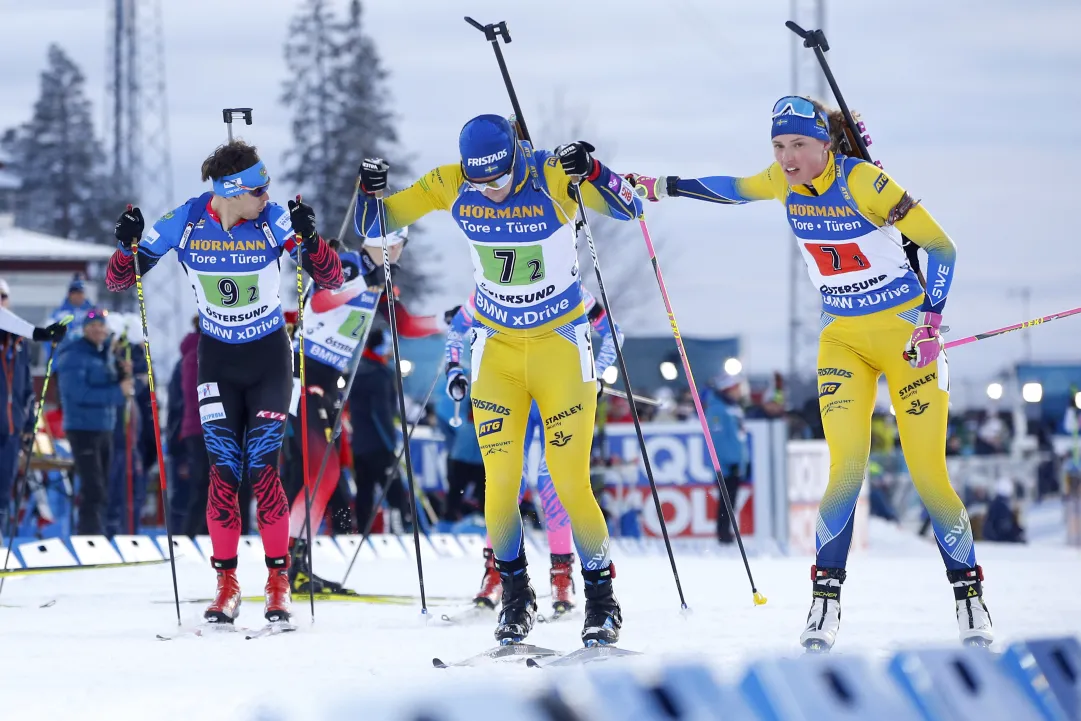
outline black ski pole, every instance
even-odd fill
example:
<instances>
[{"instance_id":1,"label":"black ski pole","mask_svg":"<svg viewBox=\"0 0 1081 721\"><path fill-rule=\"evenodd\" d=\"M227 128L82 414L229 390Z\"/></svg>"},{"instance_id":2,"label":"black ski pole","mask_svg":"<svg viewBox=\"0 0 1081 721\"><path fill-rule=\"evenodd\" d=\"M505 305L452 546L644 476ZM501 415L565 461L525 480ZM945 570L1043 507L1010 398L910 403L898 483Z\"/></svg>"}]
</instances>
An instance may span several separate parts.
<instances>
[{"instance_id":1,"label":"black ski pole","mask_svg":"<svg viewBox=\"0 0 1081 721\"><path fill-rule=\"evenodd\" d=\"M427 619L428 612L427 608L419 534L419 519L417 511L416 492L408 440L409 434L401 361L401 357L396 315L396 308L387 236L386 212L381 190L376 199L382 246L385 281L385 291L388 299L390 324L395 365L395 372L401 428L405 442L403 447L410 498L410 505L413 522L413 536L416 553L419 586L422 608L421 614Z\"/></svg>"},{"instance_id":2,"label":"black ski pole","mask_svg":"<svg viewBox=\"0 0 1081 721\"><path fill-rule=\"evenodd\" d=\"M13 546L13 536L22 496L29 481L30 465L32 460L34 441L41 423L41 419L52 372L52 367L57 351L57 342L53 340L44 378L42 390L35 413L35 421L29 444L25 449L26 459L22 475L17 477L15 492L15 506L7 520L5 532L3 538L7 543L3 570L7 572ZM64 326L74 320L74 316L68 315L60 321ZM1 576L0 581L0 595L2 593L6 576ZM4 498L4 505L5 509L9 507L9 503Z\"/></svg>"},{"instance_id":3,"label":"black ski pole","mask_svg":"<svg viewBox=\"0 0 1081 721\"><path fill-rule=\"evenodd\" d=\"M861 158L866 161L880 166L871 156L867 143L870 137L865 134L863 124L856 121L842 95L825 55L830 47L822 29L805 30L793 21L786 21L785 25L804 41L804 47L812 49L842 113ZM926 287L926 282L921 271L917 245L902 234L904 250L912 268L922 284Z\"/></svg>"},{"instance_id":4,"label":"black ski pole","mask_svg":"<svg viewBox=\"0 0 1081 721\"><path fill-rule=\"evenodd\" d=\"M162 449L161 436L161 427L153 373L145 300L140 267L138 241L137 237L132 243L131 247L138 302L140 310L145 354L147 365L151 407L159 469L159 482L167 537L177 619L177 625L181 625L180 609L174 547L170 521L170 506L165 471L165 457ZM132 210L129 204L128 211Z\"/></svg>"},{"instance_id":5,"label":"black ski pole","mask_svg":"<svg viewBox=\"0 0 1081 721\"><path fill-rule=\"evenodd\" d=\"M644 467L650 486L659 522L681 604L682 609L688 609L679 577L678 572L646 446L636 406L633 402L629 404L641 452ZM505 21L492 25L483 26L467 16L465 20L484 33L486 38L492 43L519 126L526 141L532 143L523 118L515 91L505 64L497 39L502 36L509 42ZM580 215L580 223L585 232L591 254L603 304L608 314L608 321L613 329L617 327L612 308L608 300L596 251L585 213L584 203L579 192L577 196ZM629 394L634 395L620 343L615 343L618 365ZM579 190L577 181L573 179L575 191ZM568 218L566 222L575 222Z\"/></svg>"},{"instance_id":6,"label":"black ski pole","mask_svg":"<svg viewBox=\"0 0 1081 721\"><path fill-rule=\"evenodd\" d=\"M405 441L403 447L398 453L393 464L387 469L379 498L374 505L362 532L362 537L355 550L341 583L344 586L359 555L360 550L368 540L376 517L388 494L395 470L399 468L405 450L404 445L408 445L413 433L420 423L421 418L419 416L409 429L409 437ZM421 407L426 407L429 400L443 372L442 366L440 366L427 393ZM414 526L418 520L414 518Z\"/></svg>"}]
</instances>

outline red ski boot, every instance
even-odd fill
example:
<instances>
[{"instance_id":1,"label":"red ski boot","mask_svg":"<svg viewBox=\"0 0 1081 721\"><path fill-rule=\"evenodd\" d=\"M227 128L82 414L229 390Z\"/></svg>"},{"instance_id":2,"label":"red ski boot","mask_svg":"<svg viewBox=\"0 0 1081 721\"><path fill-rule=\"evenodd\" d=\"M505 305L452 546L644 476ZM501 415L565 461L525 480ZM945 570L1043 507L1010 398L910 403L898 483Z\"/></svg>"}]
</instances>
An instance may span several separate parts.
<instances>
[{"instance_id":1,"label":"red ski boot","mask_svg":"<svg viewBox=\"0 0 1081 721\"><path fill-rule=\"evenodd\" d=\"M272 622L288 621L291 616L290 608L291 604L291 591L288 571L289 565L289 555L278 558L265 557L268 570L268 578L265 588L265 603L264 614L267 621Z\"/></svg>"},{"instance_id":2,"label":"red ski boot","mask_svg":"<svg viewBox=\"0 0 1081 721\"><path fill-rule=\"evenodd\" d=\"M496 568L494 553L491 548L485 548L483 552L485 560L485 569L480 590L474 600L475 606L493 609L500 603L502 595L502 583L499 573Z\"/></svg>"},{"instance_id":3,"label":"red ski boot","mask_svg":"<svg viewBox=\"0 0 1081 721\"><path fill-rule=\"evenodd\" d=\"M217 588L213 602L209 605L204 613L205 620L209 623L233 624L238 614L241 603L241 594L239 584L236 576L237 558L221 559L212 558L211 562L217 573Z\"/></svg>"},{"instance_id":4,"label":"red ski boot","mask_svg":"<svg viewBox=\"0 0 1081 721\"><path fill-rule=\"evenodd\" d=\"M551 554L551 568L550 572L551 592L554 612L551 621L571 611L574 607L574 597L575 589L573 577L573 554Z\"/></svg>"}]
</instances>

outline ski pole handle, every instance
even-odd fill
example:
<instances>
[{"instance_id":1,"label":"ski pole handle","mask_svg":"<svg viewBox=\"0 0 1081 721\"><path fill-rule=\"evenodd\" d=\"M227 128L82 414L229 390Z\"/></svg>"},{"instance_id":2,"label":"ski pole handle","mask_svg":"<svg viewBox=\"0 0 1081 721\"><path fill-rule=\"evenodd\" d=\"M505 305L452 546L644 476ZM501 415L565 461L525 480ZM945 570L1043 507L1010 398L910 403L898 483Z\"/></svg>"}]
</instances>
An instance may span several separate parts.
<instances>
[{"instance_id":1,"label":"ski pole handle","mask_svg":"<svg viewBox=\"0 0 1081 721\"><path fill-rule=\"evenodd\" d=\"M455 405L454 416L447 423L453 428L457 428L462 425L462 421L460 417L460 401L455 401Z\"/></svg>"}]
</instances>

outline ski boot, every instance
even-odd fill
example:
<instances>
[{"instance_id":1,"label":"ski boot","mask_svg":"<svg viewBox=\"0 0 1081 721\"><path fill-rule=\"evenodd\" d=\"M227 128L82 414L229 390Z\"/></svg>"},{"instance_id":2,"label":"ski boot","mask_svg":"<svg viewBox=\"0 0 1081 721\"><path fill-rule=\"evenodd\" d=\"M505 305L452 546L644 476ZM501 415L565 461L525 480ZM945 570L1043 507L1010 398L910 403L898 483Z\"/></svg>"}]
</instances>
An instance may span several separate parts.
<instances>
[{"instance_id":1,"label":"ski boot","mask_svg":"<svg viewBox=\"0 0 1081 721\"><path fill-rule=\"evenodd\" d=\"M570 612L574 607L574 597L575 589L573 577L573 554L551 554L551 568L550 572L551 592L553 603L553 620Z\"/></svg>"},{"instance_id":2,"label":"ski boot","mask_svg":"<svg viewBox=\"0 0 1081 721\"><path fill-rule=\"evenodd\" d=\"M496 568L496 562L493 550L489 548L484 548L483 553L485 560L485 569L481 587L473 602L475 606L490 609L494 609L499 602L502 594L502 583L499 572Z\"/></svg>"},{"instance_id":3,"label":"ski boot","mask_svg":"<svg viewBox=\"0 0 1081 721\"><path fill-rule=\"evenodd\" d=\"M292 592L300 595L312 593L319 594L355 595L354 591L345 588L339 583L324 579L313 573L308 561L307 541L298 538L293 540L290 555L290 562L288 573Z\"/></svg>"},{"instance_id":4,"label":"ski boot","mask_svg":"<svg viewBox=\"0 0 1081 721\"><path fill-rule=\"evenodd\" d=\"M268 570L268 578L265 588L265 600L264 615L268 622L288 621L290 617L291 596L289 576L289 556L274 558L266 557L266 563Z\"/></svg>"},{"instance_id":5,"label":"ski boot","mask_svg":"<svg viewBox=\"0 0 1081 721\"><path fill-rule=\"evenodd\" d=\"M581 636L585 647L614 644L619 641L619 632L622 624L621 609L618 601L615 596L612 581L616 577L614 564L610 563L607 568L593 571L583 569L585 604L585 620Z\"/></svg>"},{"instance_id":6,"label":"ski boot","mask_svg":"<svg viewBox=\"0 0 1081 721\"><path fill-rule=\"evenodd\" d=\"M841 615L840 599L841 587L846 577L846 569L830 568L819 568L813 565L811 575L813 583L813 602L807 617L806 627L800 638L801 645L809 652L823 653L829 651L834 644L839 627Z\"/></svg>"},{"instance_id":7,"label":"ski boot","mask_svg":"<svg viewBox=\"0 0 1081 721\"><path fill-rule=\"evenodd\" d=\"M204 612L204 618L208 623L217 624L232 624L238 615L241 602L241 594L239 584L236 576L237 558L221 559L211 558L211 564L217 574L217 587L214 599Z\"/></svg>"},{"instance_id":8,"label":"ski boot","mask_svg":"<svg viewBox=\"0 0 1081 721\"><path fill-rule=\"evenodd\" d=\"M953 587L955 602L955 611L959 629L960 640L965 646L989 647L993 640L993 633L991 617L984 601L982 588L983 572L981 566L977 565L973 568L947 571L947 577Z\"/></svg>"},{"instance_id":9,"label":"ski boot","mask_svg":"<svg viewBox=\"0 0 1081 721\"><path fill-rule=\"evenodd\" d=\"M537 613L536 594L529 581L525 556L521 554L516 560L505 562L495 559L495 566L499 574L502 587L502 604L495 631L495 637L501 646L522 642L532 629L536 620Z\"/></svg>"}]
</instances>

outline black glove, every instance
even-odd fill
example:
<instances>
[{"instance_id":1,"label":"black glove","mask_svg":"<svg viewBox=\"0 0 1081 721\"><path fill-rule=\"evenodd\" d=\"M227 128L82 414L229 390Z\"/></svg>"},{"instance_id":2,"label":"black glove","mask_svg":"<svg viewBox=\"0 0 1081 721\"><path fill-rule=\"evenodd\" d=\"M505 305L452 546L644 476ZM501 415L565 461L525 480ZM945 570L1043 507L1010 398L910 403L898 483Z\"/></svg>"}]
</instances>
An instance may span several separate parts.
<instances>
[{"instance_id":1,"label":"black glove","mask_svg":"<svg viewBox=\"0 0 1081 721\"><path fill-rule=\"evenodd\" d=\"M382 158L370 158L363 161L358 172L361 179L361 191L368 195L374 195L385 190L388 184L388 176L389 166Z\"/></svg>"},{"instance_id":2,"label":"black glove","mask_svg":"<svg viewBox=\"0 0 1081 721\"><path fill-rule=\"evenodd\" d=\"M459 402L465 398L468 390L468 380L464 371L458 363L449 363L447 370L447 380L446 391L448 396L454 401Z\"/></svg>"},{"instance_id":3,"label":"black glove","mask_svg":"<svg viewBox=\"0 0 1081 721\"><path fill-rule=\"evenodd\" d=\"M58 343L63 340L67 331L67 325L57 322L43 328L39 327L34 328L32 336L32 340L40 342L46 341Z\"/></svg>"},{"instance_id":4,"label":"black glove","mask_svg":"<svg viewBox=\"0 0 1081 721\"><path fill-rule=\"evenodd\" d=\"M584 141L578 141L558 147L556 151L561 165L566 174L570 176L579 176L583 177L592 175L595 162L590 153L595 151L595 147Z\"/></svg>"},{"instance_id":5,"label":"black glove","mask_svg":"<svg viewBox=\"0 0 1081 721\"><path fill-rule=\"evenodd\" d=\"M290 199L288 203L291 224L295 233L305 244L305 251L310 243L318 243L318 235L316 227L316 219L314 210L308 205L302 201L298 194L296 200Z\"/></svg>"},{"instance_id":6,"label":"black glove","mask_svg":"<svg viewBox=\"0 0 1081 721\"><path fill-rule=\"evenodd\" d=\"M140 208L129 206L126 211L120 216L115 225L114 234L125 250L130 250L131 246L138 243L144 231L145 223Z\"/></svg>"},{"instance_id":7,"label":"black glove","mask_svg":"<svg viewBox=\"0 0 1081 721\"><path fill-rule=\"evenodd\" d=\"M458 305L446 311L444 315L445 324L449 326L452 322L455 317L462 306Z\"/></svg>"},{"instance_id":8,"label":"black glove","mask_svg":"<svg viewBox=\"0 0 1081 721\"><path fill-rule=\"evenodd\" d=\"M366 287L371 288L377 287L381 288L385 287L386 283L385 267L381 264L375 262L368 253L366 248L362 248L361 253L361 270L363 279ZM399 265L392 263L391 268L392 277L399 269Z\"/></svg>"}]
</instances>

